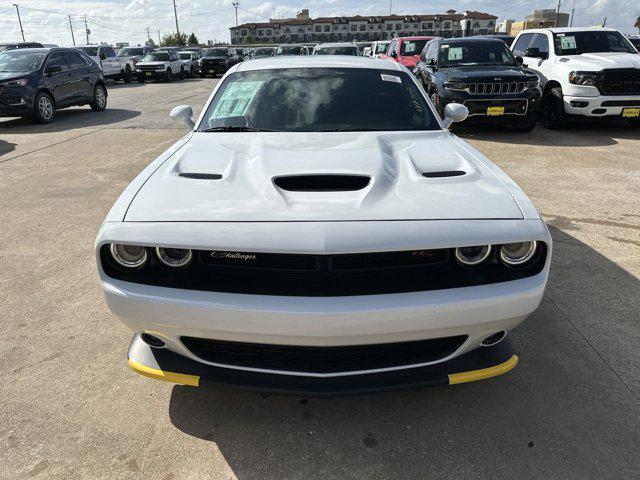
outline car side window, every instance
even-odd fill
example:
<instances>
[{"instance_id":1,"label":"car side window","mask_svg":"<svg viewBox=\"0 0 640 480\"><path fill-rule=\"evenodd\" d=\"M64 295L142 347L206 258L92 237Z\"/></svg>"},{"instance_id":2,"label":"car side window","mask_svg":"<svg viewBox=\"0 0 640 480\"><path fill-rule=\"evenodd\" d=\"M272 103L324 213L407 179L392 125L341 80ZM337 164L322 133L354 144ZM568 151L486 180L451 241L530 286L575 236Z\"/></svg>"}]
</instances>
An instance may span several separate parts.
<instances>
[{"instance_id":1,"label":"car side window","mask_svg":"<svg viewBox=\"0 0 640 480\"><path fill-rule=\"evenodd\" d=\"M62 53L55 53L50 56L48 61L47 62L47 68L54 66L60 66L61 70L64 71L68 70L68 66L64 57Z\"/></svg>"},{"instance_id":2,"label":"car side window","mask_svg":"<svg viewBox=\"0 0 640 480\"><path fill-rule=\"evenodd\" d=\"M528 48L534 34L522 34L518 39L515 44L513 48L513 54L516 55L523 56L526 49Z\"/></svg>"},{"instance_id":3,"label":"car side window","mask_svg":"<svg viewBox=\"0 0 640 480\"><path fill-rule=\"evenodd\" d=\"M103 50L104 54L105 52L106 57L115 57L116 55L115 51L110 47L105 47Z\"/></svg>"},{"instance_id":4,"label":"car side window","mask_svg":"<svg viewBox=\"0 0 640 480\"><path fill-rule=\"evenodd\" d=\"M528 48L538 48L541 53L549 54L549 44L547 36L544 34L537 33L534 37L531 43Z\"/></svg>"},{"instance_id":5,"label":"car side window","mask_svg":"<svg viewBox=\"0 0 640 480\"><path fill-rule=\"evenodd\" d=\"M65 52L64 57L70 69L74 69L83 67L87 65L84 59L80 54L72 52Z\"/></svg>"}]
</instances>

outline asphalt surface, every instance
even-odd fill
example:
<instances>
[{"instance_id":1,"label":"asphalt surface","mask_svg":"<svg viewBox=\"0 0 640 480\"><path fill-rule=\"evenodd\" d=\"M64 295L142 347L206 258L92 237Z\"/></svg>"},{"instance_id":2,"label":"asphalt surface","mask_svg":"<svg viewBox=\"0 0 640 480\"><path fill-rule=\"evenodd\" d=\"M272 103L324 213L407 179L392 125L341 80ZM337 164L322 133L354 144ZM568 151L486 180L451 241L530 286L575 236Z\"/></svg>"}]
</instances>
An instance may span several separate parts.
<instances>
[{"instance_id":1,"label":"asphalt surface","mask_svg":"<svg viewBox=\"0 0 640 480\"><path fill-rule=\"evenodd\" d=\"M126 352L131 334L107 309L99 289L92 249L97 228L119 193L144 166L186 132L166 116L173 105L188 103L199 111L216 80L194 80L169 84L121 85L110 88L109 110L97 114L84 107L60 112L54 125L36 126L22 120L0 119L0 423L0 478L313 479L479 478L562 479L638 478L640 467L640 159L640 132L623 125L597 124L554 133L538 127L529 135L489 128L460 134L502 167L526 190L551 227L555 249L550 283L540 309L511 335L521 359L517 368L503 377L464 385L334 399L309 399L221 389L176 386L137 376L126 367Z\"/></svg>"}]
</instances>

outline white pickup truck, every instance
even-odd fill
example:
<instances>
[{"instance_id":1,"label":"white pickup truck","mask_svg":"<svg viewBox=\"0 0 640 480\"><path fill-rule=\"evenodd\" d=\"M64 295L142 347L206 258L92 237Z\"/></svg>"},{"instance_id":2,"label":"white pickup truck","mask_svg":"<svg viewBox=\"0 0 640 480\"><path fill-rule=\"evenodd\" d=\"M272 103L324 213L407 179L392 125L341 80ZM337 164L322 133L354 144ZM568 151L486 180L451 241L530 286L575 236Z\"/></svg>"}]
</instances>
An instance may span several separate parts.
<instances>
[{"instance_id":1,"label":"white pickup truck","mask_svg":"<svg viewBox=\"0 0 640 480\"><path fill-rule=\"evenodd\" d=\"M88 45L73 47L80 50L101 66L105 79L122 80L126 83L129 83L131 79L130 75L127 75L124 69L124 65L117 56L115 50L111 46L103 44L96 45Z\"/></svg>"},{"instance_id":2,"label":"white pickup truck","mask_svg":"<svg viewBox=\"0 0 640 480\"><path fill-rule=\"evenodd\" d=\"M634 127L640 126L640 55L624 35L614 29L600 28L547 28L522 31L516 38L511 47L514 55L522 57L525 65L539 75L543 94L539 117L545 127L555 129L565 127L572 117L609 118L617 117L627 120Z\"/></svg>"}]
</instances>

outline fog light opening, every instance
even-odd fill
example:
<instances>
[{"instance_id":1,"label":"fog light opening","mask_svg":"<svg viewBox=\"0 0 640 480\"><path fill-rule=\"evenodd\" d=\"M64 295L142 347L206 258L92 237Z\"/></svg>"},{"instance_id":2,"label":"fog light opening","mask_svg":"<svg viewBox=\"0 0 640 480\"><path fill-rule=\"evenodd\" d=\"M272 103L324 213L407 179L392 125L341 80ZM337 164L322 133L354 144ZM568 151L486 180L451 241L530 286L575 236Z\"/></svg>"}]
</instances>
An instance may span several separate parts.
<instances>
[{"instance_id":1,"label":"fog light opening","mask_svg":"<svg viewBox=\"0 0 640 480\"><path fill-rule=\"evenodd\" d=\"M506 336L506 331L501 331L496 333L495 333L487 337L482 341L482 345L485 346L492 346L497 344L503 340Z\"/></svg>"},{"instance_id":2,"label":"fog light opening","mask_svg":"<svg viewBox=\"0 0 640 480\"><path fill-rule=\"evenodd\" d=\"M165 347L165 342L163 341L159 338L153 335L149 334L145 332L141 334L141 339L148 345L154 348L161 348Z\"/></svg>"}]
</instances>

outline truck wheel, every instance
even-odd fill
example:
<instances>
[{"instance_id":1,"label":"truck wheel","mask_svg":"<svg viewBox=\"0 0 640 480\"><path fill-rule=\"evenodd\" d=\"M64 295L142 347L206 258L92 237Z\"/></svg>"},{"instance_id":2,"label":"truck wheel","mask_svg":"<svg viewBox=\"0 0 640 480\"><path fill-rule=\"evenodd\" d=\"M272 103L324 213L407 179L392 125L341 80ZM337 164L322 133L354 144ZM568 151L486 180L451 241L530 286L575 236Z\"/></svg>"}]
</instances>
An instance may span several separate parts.
<instances>
[{"instance_id":1,"label":"truck wheel","mask_svg":"<svg viewBox=\"0 0 640 480\"><path fill-rule=\"evenodd\" d=\"M179 80L184 80L185 78L185 71L183 67L181 67L179 75Z\"/></svg>"},{"instance_id":2,"label":"truck wheel","mask_svg":"<svg viewBox=\"0 0 640 480\"><path fill-rule=\"evenodd\" d=\"M106 109L107 101L107 96L106 89L101 85L96 85L94 92L94 96L93 100L90 104L91 109L94 111L102 111Z\"/></svg>"},{"instance_id":3,"label":"truck wheel","mask_svg":"<svg viewBox=\"0 0 640 480\"><path fill-rule=\"evenodd\" d=\"M195 76L195 70L193 66L191 66L189 76L192 78L196 77Z\"/></svg>"},{"instance_id":4,"label":"truck wheel","mask_svg":"<svg viewBox=\"0 0 640 480\"><path fill-rule=\"evenodd\" d=\"M550 129L561 129L567 127L569 118L564 109L564 105L562 91L560 87L553 87L546 92L541 101L539 116L544 127Z\"/></svg>"},{"instance_id":5,"label":"truck wheel","mask_svg":"<svg viewBox=\"0 0 640 480\"><path fill-rule=\"evenodd\" d=\"M131 70L129 65L127 64L124 71L122 78L125 84L127 84L131 82L131 77L132 75Z\"/></svg>"},{"instance_id":6,"label":"truck wheel","mask_svg":"<svg viewBox=\"0 0 640 480\"><path fill-rule=\"evenodd\" d=\"M172 82L173 78L172 71L169 67L166 72L166 81L168 82Z\"/></svg>"},{"instance_id":7,"label":"truck wheel","mask_svg":"<svg viewBox=\"0 0 640 480\"><path fill-rule=\"evenodd\" d=\"M36 123L45 124L52 122L55 117L55 109L53 100L49 94L41 92L36 95L34 103L34 111L33 116Z\"/></svg>"}]
</instances>

